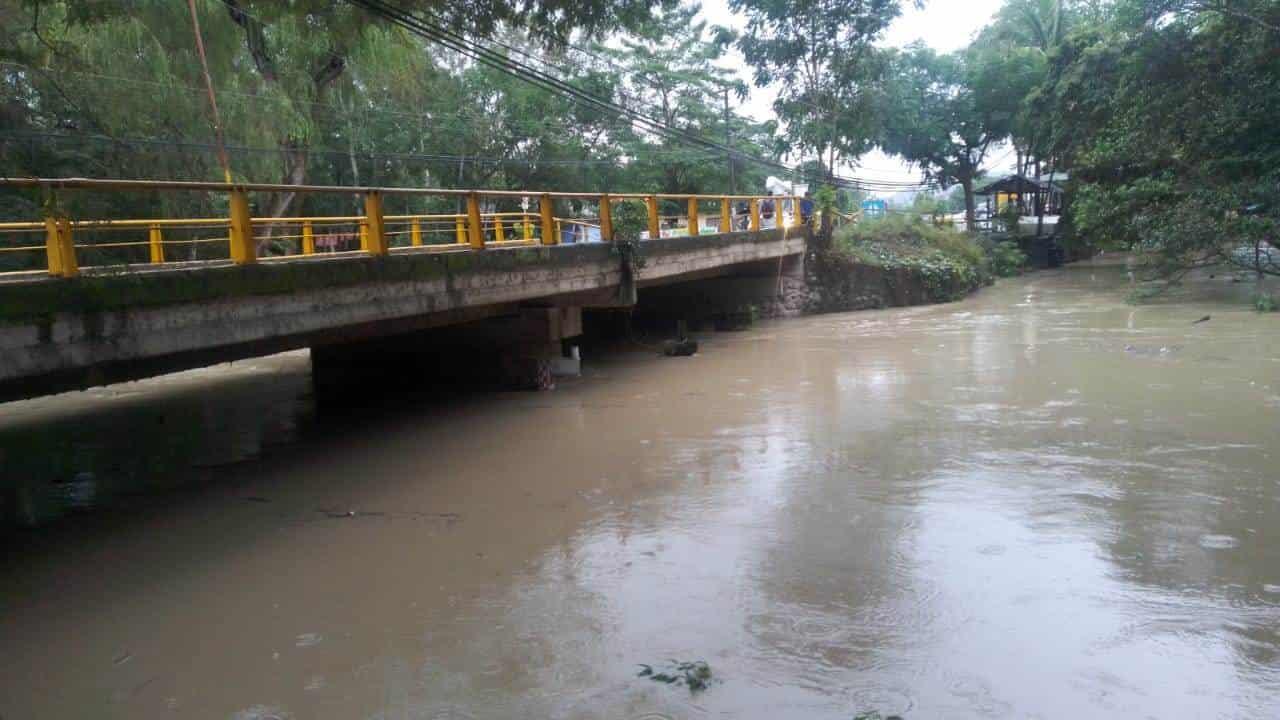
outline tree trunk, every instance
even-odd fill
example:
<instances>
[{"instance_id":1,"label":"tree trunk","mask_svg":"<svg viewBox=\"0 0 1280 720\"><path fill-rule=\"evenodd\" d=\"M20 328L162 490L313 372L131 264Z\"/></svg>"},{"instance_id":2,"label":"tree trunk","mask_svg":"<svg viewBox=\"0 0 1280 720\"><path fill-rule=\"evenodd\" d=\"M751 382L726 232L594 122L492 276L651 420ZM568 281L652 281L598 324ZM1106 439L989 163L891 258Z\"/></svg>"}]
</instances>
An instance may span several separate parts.
<instances>
[{"instance_id":1,"label":"tree trunk","mask_svg":"<svg viewBox=\"0 0 1280 720\"><path fill-rule=\"evenodd\" d=\"M300 144L292 141L286 141L282 146L284 169L282 183L293 185L302 185L305 181L308 150ZM295 198L296 192L275 193L268 216L274 218L283 217ZM260 256L266 255L266 251L272 241L276 225L268 224L264 229L263 237L258 244L258 252Z\"/></svg>"},{"instance_id":2,"label":"tree trunk","mask_svg":"<svg viewBox=\"0 0 1280 720\"><path fill-rule=\"evenodd\" d=\"M977 231L976 222L976 204L974 192L972 172L966 171L959 179L964 193L965 207L966 230L971 233Z\"/></svg>"},{"instance_id":3,"label":"tree trunk","mask_svg":"<svg viewBox=\"0 0 1280 720\"><path fill-rule=\"evenodd\" d=\"M242 8L239 0L223 0L233 22L243 29L247 48L256 70L263 80L270 83L278 83L279 77L267 40L265 26L256 18ZM334 49L311 74L316 100L310 110L313 126L320 127L319 107L323 104L327 90L345 70L345 59L341 53ZM308 152L305 142L292 135L282 140L281 145L285 184L301 185L306 183ZM296 197L296 192L284 192L275 194L271 204L270 217L283 217ZM276 226L268 225L264 231L264 238L259 244L260 253L270 242Z\"/></svg>"},{"instance_id":4,"label":"tree trunk","mask_svg":"<svg viewBox=\"0 0 1280 720\"><path fill-rule=\"evenodd\" d=\"M1046 194L1046 198L1040 200L1037 215L1037 224L1036 237L1041 237L1043 230L1045 213L1048 200L1052 195L1052 187L1056 171L1056 168L1051 167L1048 180Z\"/></svg>"}]
</instances>

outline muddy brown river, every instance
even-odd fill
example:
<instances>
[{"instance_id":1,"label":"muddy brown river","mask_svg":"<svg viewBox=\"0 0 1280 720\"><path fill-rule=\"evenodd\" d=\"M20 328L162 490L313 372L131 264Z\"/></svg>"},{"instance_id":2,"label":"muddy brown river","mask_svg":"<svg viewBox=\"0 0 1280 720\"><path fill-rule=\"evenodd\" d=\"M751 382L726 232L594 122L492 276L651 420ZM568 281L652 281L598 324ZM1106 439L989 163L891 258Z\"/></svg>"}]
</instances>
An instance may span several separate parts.
<instances>
[{"instance_id":1,"label":"muddy brown river","mask_svg":"<svg viewBox=\"0 0 1280 720\"><path fill-rule=\"evenodd\" d=\"M1080 265L1003 281L960 304L771 321L746 332L705 335L699 356L667 359L643 350L607 354L553 392L475 394L444 402L406 396L391 409L320 420L311 405L305 354L285 355L92 391L0 406L0 447L9 524L41 527L8 532L0 559L0 715L6 720L58 718L600 718L634 720L705 718L851 718L870 713L916 718L1271 718L1280 713L1280 317L1252 312L1222 279L1191 285L1152 305L1129 305L1121 267ZM637 675L704 660L712 676L702 691Z\"/></svg>"}]
</instances>

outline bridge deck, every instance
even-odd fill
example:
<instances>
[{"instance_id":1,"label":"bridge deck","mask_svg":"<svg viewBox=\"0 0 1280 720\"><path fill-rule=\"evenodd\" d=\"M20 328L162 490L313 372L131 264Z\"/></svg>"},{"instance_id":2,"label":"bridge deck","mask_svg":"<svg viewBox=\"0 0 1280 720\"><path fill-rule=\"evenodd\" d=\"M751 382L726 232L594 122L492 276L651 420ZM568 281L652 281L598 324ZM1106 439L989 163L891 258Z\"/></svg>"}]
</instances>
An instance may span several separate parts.
<instances>
[{"instance_id":1,"label":"bridge deck","mask_svg":"<svg viewBox=\"0 0 1280 720\"><path fill-rule=\"evenodd\" d=\"M533 245L491 246L480 252L441 252L426 248L410 248L380 256L357 253L235 264L186 266L169 263L139 273L93 272L70 278L26 278L0 283L0 400L32 396L315 345L410 331L504 314L526 303L589 307L616 305L623 261L610 242L552 246ZM808 229L790 228L651 240L640 243L642 262L636 277L638 286L692 280L803 253Z\"/></svg>"}]
</instances>

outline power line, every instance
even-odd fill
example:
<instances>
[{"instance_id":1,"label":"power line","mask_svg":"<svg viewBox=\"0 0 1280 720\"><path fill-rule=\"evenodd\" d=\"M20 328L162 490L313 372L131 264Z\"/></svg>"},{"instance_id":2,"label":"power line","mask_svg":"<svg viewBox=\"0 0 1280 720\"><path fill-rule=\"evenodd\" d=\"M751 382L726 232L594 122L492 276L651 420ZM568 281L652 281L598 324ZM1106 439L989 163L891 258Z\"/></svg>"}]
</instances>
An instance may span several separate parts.
<instances>
[{"instance_id":1,"label":"power line","mask_svg":"<svg viewBox=\"0 0 1280 720\"><path fill-rule=\"evenodd\" d=\"M549 75L542 73L560 86L547 87L545 83L533 82L563 97L566 89L575 102L605 109L631 118L627 125L638 123L650 131L715 151L709 158L720 158L724 154L794 173L797 169L777 161L750 155L730 146L708 141L683 128L677 128L608 101L587 94ZM430 154L358 152L357 157L379 157L416 160L449 160L484 164L505 163L518 163L530 165L577 164L613 164L611 160L531 160L480 158L473 156L462 156ZM931 183L915 183L838 177L836 183L859 189L887 191L913 189L928 187ZM476 55L482 48L466 45L466 39L452 32L453 38L461 38L462 46L454 49L487 65L523 80L532 82L530 78L511 72L511 60L498 55L496 65L491 57ZM156 82L95 73L65 70L70 74L194 93L202 92L197 88L180 84ZM402 116L449 127L440 117L367 107L354 111L392 116ZM200 143L111 138L118 143L148 144L153 143L204 149ZM345 113L353 112L352 108L291 98L277 98L282 101L326 108ZM253 93L219 90L221 94L237 95L259 101L271 97ZM279 152L279 149L236 146L238 152ZM315 153L350 156L352 152L315 149ZM600 56L562 41L569 47L605 62ZM603 126L623 126L620 118L610 118L611 122L599 124ZM36 69L21 64L0 61L4 65L31 70ZM527 126L551 128L552 124L545 121L540 125L536 121ZM510 45L504 46L527 57L533 56ZM631 156L630 161L647 162L649 157ZM379 14L365 3L356 2L367 9ZM572 129L578 127L560 124L559 128ZM657 156L665 154L654 151L645 156ZM540 72L523 66L534 74ZM686 155L679 151L670 155ZM391 8L385 2L377 4ZM497 55L491 51L483 51L491 55ZM684 159L697 161L698 157ZM459 111L458 116L469 114ZM456 120L452 127L459 127ZM107 140L100 137L96 141Z\"/></svg>"},{"instance_id":2,"label":"power line","mask_svg":"<svg viewBox=\"0 0 1280 720\"><path fill-rule=\"evenodd\" d=\"M495 158L483 156L423 153L367 152L308 147L308 154L346 158L369 159L373 158L429 162L433 161L462 162L478 165L572 166L620 165L626 163L642 163L653 162L648 157L623 155L616 159L561 159ZM184 148L205 151L215 151L217 146L208 142L147 138L124 138L103 135L38 132L0 134L0 142L20 142L34 140L96 142L107 144L150 146L158 146L166 148ZM243 153L276 154L284 153L286 149L227 144L227 150ZM703 155L684 158L688 161L709 161L721 159L722 155L718 153L708 153Z\"/></svg>"},{"instance_id":3,"label":"power line","mask_svg":"<svg viewBox=\"0 0 1280 720\"><path fill-rule=\"evenodd\" d=\"M492 117L479 111L461 107L453 115L436 115L406 112L367 106L358 108L298 99L291 97L275 97L271 95L215 88L219 95L236 96L257 101L269 100L331 110L337 113L359 113L412 119L429 123L433 129L442 128L463 132L474 129L464 120L486 120ZM205 91L197 87L178 83L168 83L94 72L60 69L57 73L99 80L104 80L129 85L136 85L199 95L203 95ZM568 131L576 130L582 126L549 119L529 119L522 121L516 118L507 118L502 121L510 127L526 131L558 129ZM646 155L662 157L687 155L687 151L671 151L649 150ZM38 71L34 67L20 63L0 60L0 67L9 67L29 71ZM606 128L627 127L626 123L614 121L597 123ZM708 155L719 159L722 154ZM476 156L460 156L470 159Z\"/></svg>"},{"instance_id":4,"label":"power line","mask_svg":"<svg viewBox=\"0 0 1280 720\"><path fill-rule=\"evenodd\" d=\"M453 114L434 115L393 110L371 107L354 108L322 102L304 100L291 97L286 98L274 97L272 95L215 88L219 95L237 96L259 102L271 100L346 113L355 112L393 117L401 117L429 122L433 125L456 128L463 127L457 120L464 117L475 119L487 119L490 115L468 108L460 108ZM93 72L59 69L57 73L120 83L153 87L198 95L202 95L205 91L198 87L177 83L167 83ZM572 130L577 126L557 121L531 119L521 122L511 119L513 127ZM29 71L36 71L40 69L25 64L0 60L0 67L11 67ZM444 122L444 118L454 118L454 123Z\"/></svg>"},{"instance_id":5,"label":"power line","mask_svg":"<svg viewBox=\"0 0 1280 720\"><path fill-rule=\"evenodd\" d=\"M411 32L511 76L589 107L627 117L633 124L669 138L733 154L742 159L791 173L804 174L798 169L775 160L750 155L700 136L687 130L669 125L657 119L586 92L566 82L512 58L501 54L455 32L413 15L402 9L381 0L349 0L350 2ZM928 184L871 183L852 178L835 176L835 184L862 190L879 190L919 188Z\"/></svg>"}]
</instances>

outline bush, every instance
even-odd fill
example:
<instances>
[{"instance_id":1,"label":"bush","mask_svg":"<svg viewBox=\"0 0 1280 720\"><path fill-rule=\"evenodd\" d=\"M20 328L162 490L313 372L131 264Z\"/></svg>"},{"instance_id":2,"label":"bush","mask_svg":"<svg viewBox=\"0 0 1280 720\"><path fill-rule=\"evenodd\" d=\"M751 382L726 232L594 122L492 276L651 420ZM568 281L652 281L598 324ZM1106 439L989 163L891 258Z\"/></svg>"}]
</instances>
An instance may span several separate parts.
<instances>
[{"instance_id":1,"label":"bush","mask_svg":"<svg viewBox=\"0 0 1280 720\"><path fill-rule=\"evenodd\" d=\"M1016 235L1020 232L1019 223L1021 215L1018 207L1016 203L1008 202L1001 207L996 216L1005 232Z\"/></svg>"},{"instance_id":2,"label":"bush","mask_svg":"<svg viewBox=\"0 0 1280 720\"><path fill-rule=\"evenodd\" d=\"M881 258L892 263L894 258L906 260L927 255L941 253L960 261L977 265L984 263L984 254L979 246L967 236L949 227L940 227L915 216L896 214L890 214L883 217L844 226L836 233L836 246L844 252L860 257L870 252L870 259Z\"/></svg>"},{"instance_id":3,"label":"bush","mask_svg":"<svg viewBox=\"0 0 1280 720\"><path fill-rule=\"evenodd\" d=\"M1028 259L1016 243L1007 240L994 243L989 250L991 269L994 274L999 277L1008 277L1020 274L1024 268Z\"/></svg>"},{"instance_id":4,"label":"bush","mask_svg":"<svg viewBox=\"0 0 1280 720\"><path fill-rule=\"evenodd\" d=\"M640 234L648 228L648 219L647 210L642 203L634 201L618 202L613 208L612 219L615 237L622 240L634 240L639 238Z\"/></svg>"},{"instance_id":5,"label":"bush","mask_svg":"<svg viewBox=\"0 0 1280 720\"><path fill-rule=\"evenodd\" d=\"M972 238L949 227L938 227L915 216L892 215L847 226L838 229L835 238L835 250L862 263L888 268L907 268L919 273L931 301L943 301L957 299L979 285L989 282L991 275L990 262L986 253Z\"/></svg>"}]
</instances>

